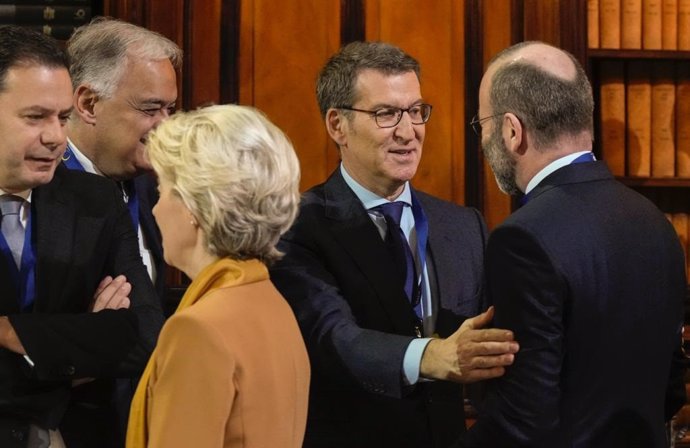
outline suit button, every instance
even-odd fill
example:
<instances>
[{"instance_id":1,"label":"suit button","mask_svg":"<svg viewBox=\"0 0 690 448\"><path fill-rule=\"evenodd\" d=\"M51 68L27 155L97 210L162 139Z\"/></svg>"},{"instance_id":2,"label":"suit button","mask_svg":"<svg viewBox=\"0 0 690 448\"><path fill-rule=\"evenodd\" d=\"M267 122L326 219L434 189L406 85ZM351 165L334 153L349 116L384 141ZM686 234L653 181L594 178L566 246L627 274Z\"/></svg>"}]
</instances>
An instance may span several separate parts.
<instances>
[{"instance_id":1,"label":"suit button","mask_svg":"<svg viewBox=\"0 0 690 448\"><path fill-rule=\"evenodd\" d=\"M63 367L61 372L63 376L70 376L74 375L76 370L74 366L71 365L63 366Z\"/></svg>"}]
</instances>

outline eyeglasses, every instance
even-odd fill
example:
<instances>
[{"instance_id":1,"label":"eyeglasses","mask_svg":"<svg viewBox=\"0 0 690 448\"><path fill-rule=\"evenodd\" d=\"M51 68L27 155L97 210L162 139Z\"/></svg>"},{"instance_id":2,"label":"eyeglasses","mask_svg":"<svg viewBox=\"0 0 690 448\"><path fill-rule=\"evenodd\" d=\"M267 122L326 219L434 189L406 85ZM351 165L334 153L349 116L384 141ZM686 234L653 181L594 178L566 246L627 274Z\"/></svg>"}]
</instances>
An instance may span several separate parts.
<instances>
[{"instance_id":1,"label":"eyeglasses","mask_svg":"<svg viewBox=\"0 0 690 448\"><path fill-rule=\"evenodd\" d=\"M481 118L478 118L478 115L475 115L469 123L476 135L481 136L481 123L494 117L502 115L504 113L500 113Z\"/></svg>"},{"instance_id":2,"label":"eyeglasses","mask_svg":"<svg viewBox=\"0 0 690 448\"><path fill-rule=\"evenodd\" d=\"M383 128L390 128L398 125L402 118L403 112L407 112L410 118L412 124L419 125L426 123L430 117L432 109L432 105L424 103L420 103L405 109L401 108L389 107L379 109L373 111L344 106L336 107L340 109L366 113L373 116L378 127Z\"/></svg>"}]
</instances>

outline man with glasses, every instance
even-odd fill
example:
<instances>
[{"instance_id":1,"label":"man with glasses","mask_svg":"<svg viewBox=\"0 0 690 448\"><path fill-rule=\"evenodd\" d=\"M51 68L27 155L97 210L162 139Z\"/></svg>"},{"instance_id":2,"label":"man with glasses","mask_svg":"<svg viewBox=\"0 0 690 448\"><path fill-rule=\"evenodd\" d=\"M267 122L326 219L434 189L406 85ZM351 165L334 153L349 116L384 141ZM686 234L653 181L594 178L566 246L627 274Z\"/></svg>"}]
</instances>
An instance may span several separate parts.
<instances>
[{"instance_id":1,"label":"man with glasses","mask_svg":"<svg viewBox=\"0 0 690 448\"><path fill-rule=\"evenodd\" d=\"M479 87L479 112L483 150L501 190L509 194L524 194L524 205L497 227L488 240L486 256L487 297L495 307L495 325L513 330L522 347L519 355L505 376L489 384L485 408L474 425L454 447L524 447L655 448L668 447L664 425L685 401L684 360L680 346L687 284L683 251L672 226L650 201L616 181L604 162L596 161L592 153L594 100L585 70L572 55L542 42L524 42L504 50L491 61Z\"/></svg>"},{"instance_id":2,"label":"man with glasses","mask_svg":"<svg viewBox=\"0 0 690 448\"><path fill-rule=\"evenodd\" d=\"M317 96L327 131L338 146L342 162L328 180L305 193L297 221L278 246L286 256L271 269L272 279L294 309L310 354L312 379L305 447L445 447L464 430L463 393L459 384L500 376L518 349L510 331L480 328L491 322L491 311L474 318L481 310L485 224L477 211L451 204L413 189L410 184L421 157L426 125L432 109L421 97L418 62L398 48L388 44L355 42L342 48L323 68L317 80Z\"/></svg>"}]
</instances>

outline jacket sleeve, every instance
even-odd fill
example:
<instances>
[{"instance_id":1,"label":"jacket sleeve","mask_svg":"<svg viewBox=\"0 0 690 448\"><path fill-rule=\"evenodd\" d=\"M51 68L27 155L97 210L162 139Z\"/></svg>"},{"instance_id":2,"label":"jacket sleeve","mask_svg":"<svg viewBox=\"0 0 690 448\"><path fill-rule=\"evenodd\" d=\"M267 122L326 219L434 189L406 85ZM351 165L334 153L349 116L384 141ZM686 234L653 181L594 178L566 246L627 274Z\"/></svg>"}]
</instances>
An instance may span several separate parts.
<instances>
[{"instance_id":1,"label":"jacket sleeve","mask_svg":"<svg viewBox=\"0 0 690 448\"><path fill-rule=\"evenodd\" d=\"M549 436L559 424L559 410L561 395L559 383L563 353L563 306L566 288L548 256L532 236L516 229L503 227L493 232L487 248L487 273L489 293L495 299L496 311L494 322L495 327L512 329L521 346L513 364L502 378L490 382L482 414L458 445L464 447L506 446L535 446Z\"/></svg>"},{"instance_id":2,"label":"jacket sleeve","mask_svg":"<svg viewBox=\"0 0 690 448\"><path fill-rule=\"evenodd\" d=\"M116 276L123 273L132 285L130 309L106 310L94 313L87 312L83 304L90 302L94 292L93 288L80 284L89 281L76 275L74 279L59 279L57 284L50 283L50 287L61 287L70 288L63 293L65 303L60 306L51 303L50 312L21 313L9 316L10 321L33 363L32 376L40 380L61 380L85 377L121 376L135 376L141 372L154 346L163 321L160 305L138 251L138 240L128 212L115 185L111 185L102 193L104 204L103 224L93 231L99 233L87 240L97 242L98 246L91 247L88 242L73 250L91 254L84 272L86 276L98 281L107 275ZM43 273L37 269L37 280L41 283Z\"/></svg>"},{"instance_id":3,"label":"jacket sleeve","mask_svg":"<svg viewBox=\"0 0 690 448\"><path fill-rule=\"evenodd\" d=\"M335 243L326 234L321 223L314 221L303 214L292 228L283 238L278 247L286 254L271 270L271 279L290 304L298 320L313 366L332 380L338 382L350 380L366 391L392 397L403 396L403 357L412 337L363 328L359 325L348 300L344 296L339 281L329 267L333 257L325 255L324 246ZM370 286L361 285L364 290Z\"/></svg>"}]
</instances>

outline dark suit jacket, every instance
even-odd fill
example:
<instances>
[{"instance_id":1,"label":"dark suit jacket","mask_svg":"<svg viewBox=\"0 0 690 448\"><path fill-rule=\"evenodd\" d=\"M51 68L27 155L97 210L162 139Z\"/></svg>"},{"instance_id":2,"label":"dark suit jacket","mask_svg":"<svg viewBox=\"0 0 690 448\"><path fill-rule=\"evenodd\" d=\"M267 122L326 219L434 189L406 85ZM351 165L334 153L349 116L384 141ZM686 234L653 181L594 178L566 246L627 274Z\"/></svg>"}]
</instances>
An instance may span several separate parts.
<instances>
[{"instance_id":1,"label":"dark suit jacket","mask_svg":"<svg viewBox=\"0 0 690 448\"><path fill-rule=\"evenodd\" d=\"M143 235L151 253L156 272L156 277L154 285L166 316L170 316L175 310L178 302L172 302L170 297L166 294L165 281L167 266L164 260L161 235L152 213L152 209L158 201L157 182L153 174L146 174L135 177L134 182L135 187L139 200L139 219Z\"/></svg>"},{"instance_id":2,"label":"dark suit jacket","mask_svg":"<svg viewBox=\"0 0 690 448\"><path fill-rule=\"evenodd\" d=\"M682 249L672 226L651 202L616 181L602 162L566 165L543 180L530 196L531 200L491 233L487 249L487 291L496 308L495 326L513 330L521 348L507 374L491 383L484 412L459 445L465 447L528 447L649 448L666 446L663 423L684 403L683 366L679 357L686 279Z\"/></svg>"},{"instance_id":3,"label":"dark suit jacket","mask_svg":"<svg viewBox=\"0 0 690 448\"><path fill-rule=\"evenodd\" d=\"M0 263L0 282L5 292L0 299L0 315L7 315L35 366L31 369L22 356L0 349L0 446L23 446L27 424L32 422L47 428L57 428L69 400L72 380L79 378L133 376L140 374L154 346L163 321L160 306L139 256L136 236L128 212L121 199L121 194L113 182L90 174L75 172L59 166L52 181L33 190L32 203L33 232L31 236L36 255L36 298L32 312L20 313L16 301L16 293L5 263ZM88 308L97 285L104 276L125 274L132 286L130 308L89 313Z\"/></svg>"},{"instance_id":4,"label":"dark suit jacket","mask_svg":"<svg viewBox=\"0 0 690 448\"><path fill-rule=\"evenodd\" d=\"M403 355L414 334L415 315L395 274L390 256L374 224L360 201L344 181L339 169L323 184L315 187L304 195L296 223L280 242L279 247L286 256L271 269L271 278L291 305L299 321L312 362L312 381L305 447L370 447L445 446L464 429L462 388L458 385L441 382L420 383L413 387L404 386L402 376ZM437 313L437 331L442 337L451 334L465 318L479 313L482 290L482 262L486 231L482 218L476 210L462 207L416 192L429 220L428 264L433 294L440 308Z\"/></svg>"}]
</instances>

